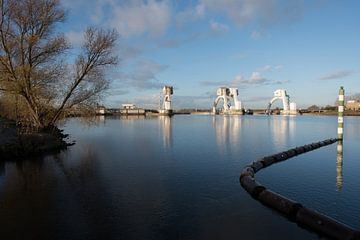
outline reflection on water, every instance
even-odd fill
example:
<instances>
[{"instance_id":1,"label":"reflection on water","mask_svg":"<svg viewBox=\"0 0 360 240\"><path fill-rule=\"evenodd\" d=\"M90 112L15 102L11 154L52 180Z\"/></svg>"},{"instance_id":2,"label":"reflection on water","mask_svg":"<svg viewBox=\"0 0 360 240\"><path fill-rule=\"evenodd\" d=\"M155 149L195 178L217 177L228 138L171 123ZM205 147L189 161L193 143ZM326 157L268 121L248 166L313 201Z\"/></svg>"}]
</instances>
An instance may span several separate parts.
<instances>
[{"instance_id":1,"label":"reflection on water","mask_svg":"<svg viewBox=\"0 0 360 240\"><path fill-rule=\"evenodd\" d=\"M117 117L123 120L131 120L129 121L134 120L142 120L146 118L146 116L144 115L122 115L119 117Z\"/></svg>"},{"instance_id":2,"label":"reflection on water","mask_svg":"<svg viewBox=\"0 0 360 240\"><path fill-rule=\"evenodd\" d=\"M0 221L2 238L9 238L11 232L16 233L16 237L25 239L27 237L19 234L28 229L30 224L34 233L38 233L42 231L42 226L50 221L47 210L49 206L52 191L43 187L52 181L48 177L51 173L44 169L43 163L41 159L37 161L30 161L11 163L7 163L6 166L5 178L2 183L2 186L0 190L0 210L1 214ZM50 236L45 229L43 236L51 237ZM17 229L20 225L22 229ZM31 219L29 223L27 222Z\"/></svg>"},{"instance_id":3,"label":"reflection on water","mask_svg":"<svg viewBox=\"0 0 360 240\"><path fill-rule=\"evenodd\" d=\"M100 235L101 225L106 225L108 231L113 233L117 231L108 218L105 210L109 204L104 196L106 188L99 177L99 161L91 146L85 146L78 154L76 161L68 162L66 153L52 157L6 164L5 182L0 191L0 227L2 236L6 239L16 239L8 237L15 235L17 239L67 239L71 235L73 239L95 239L106 235L106 231ZM20 227L21 231L16 230Z\"/></svg>"},{"instance_id":4,"label":"reflection on water","mask_svg":"<svg viewBox=\"0 0 360 240\"><path fill-rule=\"evenodd\" d=\"M343 141L338 141L337 148L337 152L336 169L336 187L338 191L342 191L341 190L343 186Z\"/></svg>"},{"instance_id":5,"label":"reflection on water","mask_svg":"<svg viewBox=\"0 0 360 240\"><path fill-rule=\"evenodd\" d=\"M99 115L101 116L96 116L97 119L96 120L100 123L105 123L105 116L103 115Z\"/></svg>"},{"instance_id":6,"label":"reflection on water","mask_svg":"<svg viewBox=\"0 0 360 240\"><path fill-rule=\"evenodd\" d=\"M295 136L294 135L294 134L296 126L296 116L289 115L291 116L277 116L269 117L268 120L269 127L271 128L272 132L273 144L274 142L275 146L280 147L286 145L287 141Z\"/></svg>"},{"instance_id":7,"label":"reflection on water","mask_svg":"<svg viewBox=\"0 0 360 240\"><path fill-rule=\"evenodd\" d=\"M248 116L228 115L222 116L213 116L212 119L213 126L216 134L216 140L218 148L221 153L228 153L232 151L236 151L239 147L240 144L245 144L249 145L251 141L254 145L261 137L270 145L280 149L288 144L289 139L293 139L297 136L295 135L296 127L296 116L273 116L269 117L265 116L257 116L261 118L261 122L267 122L267 128L263 128L262 126L257 127L256 124L260 119L255 120ZM244 132L244 127L247 130Z\"/></svg>"},{"instance_id":8,"label":"reflection on water","mask_svg":"<svg viewBox=\"0 0 360 240\"><path fill-rule=\"evenodd\" d=\"M215 129L216 135L216 139L219 150L223 153L230 151L238 146L240 139L239 134L240 136L240 130L242 122L242 117L237 115L225 115L223 116L213 116L213 125Z\"/></svg>"},{"instance_id":9,"label":"reflection on water","mask_svg":"<svg viewBox=\"0 0 360 240\"><path fill-rule=\"evenodd\" d=\"M86 125L79 119L72 119L65 125L65 131L78 143L65 152L34 161L12 162L0 162L0 230L2 239L235 239L260 239L279 238L278 228L282 229L280 239L317 239L316 235L308 232L255 202L239 185L238 180L240 170L252 160L289 147L308 143L314 140L321 140L332 136L329 129L337 130L337 118L241 116L175 116L171 118L165 116L148 118L141 116L113 117L97 118L97 124ZM335 145L331 145L309 153L297 156L294 160L275 165L259 173L259 182L263 177L270 188L295 199L312 208L336 217L348 224L356 225L359 221L360 211L358 207L359 172L360 164L357 160L360 138L351 128L359 126L357 118L353 125L347 124L347 143L344 153L347 168L342 171L342 153L337 157L337 187L342 190L340 195L334 186ZM346 180L346 187L341 189L343 173Z\"/></svg>"},{"instance_id":10,"label":"reflection on water","mask_svg":"<svg viewBox=\"0 0 360 240\"><path fill-rule=\"evenodd\" d=\"M172 117L170 116L158 116L159 122L160 124L160 128L162 132L163 140L163 145L165 149L167 149L171 148L173 143L172 134Z\"/></svg>"},{"instance_id":11,"label":"reflection on water","mask_svg":"<svg viewBox=\"0 0 360 240\"><path fill-rule=\"evenodd\" d=\"M4 176L5 174L5 162L1 161L0 162L0 176Z\"/></svg>"}]
</instances>

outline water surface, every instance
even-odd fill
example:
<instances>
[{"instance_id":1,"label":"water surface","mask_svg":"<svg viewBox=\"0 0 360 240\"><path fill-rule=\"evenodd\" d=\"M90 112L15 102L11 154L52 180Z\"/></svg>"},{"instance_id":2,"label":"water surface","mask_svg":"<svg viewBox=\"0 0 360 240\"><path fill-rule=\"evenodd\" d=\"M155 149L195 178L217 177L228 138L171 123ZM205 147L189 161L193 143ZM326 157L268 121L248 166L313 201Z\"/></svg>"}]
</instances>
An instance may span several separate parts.
<instances>
[{"instance_id":1,"label":"water surface","mask_svg":"<svg viewBox=\"0 0 360 240\"><path fill-rule=\"evenodd\" d=\"M294 147L336 136L337 117L299 116L294 117L274 116L209 116L177 115L173 117L143 118L139 117L125 118L99 118L89 126L78 118L70 119L63 128L77 143L64 153L40 159L1 163L0 170L0 232L4 239L26 238L31 239L248 239L318 239L317 235L301 228L253 199L243 190L238 181L240 171L247 164L261 157ZM347 117L345 121L345 134L343 160L342 165L337 164L338 157L335 144L299 156L266 169L257 174L257 179L269 188L356 228L360 226L360 208L356 205L360 198L360 163L358 158L360 151L360 118Z\"/></svg>"}]
</instances>

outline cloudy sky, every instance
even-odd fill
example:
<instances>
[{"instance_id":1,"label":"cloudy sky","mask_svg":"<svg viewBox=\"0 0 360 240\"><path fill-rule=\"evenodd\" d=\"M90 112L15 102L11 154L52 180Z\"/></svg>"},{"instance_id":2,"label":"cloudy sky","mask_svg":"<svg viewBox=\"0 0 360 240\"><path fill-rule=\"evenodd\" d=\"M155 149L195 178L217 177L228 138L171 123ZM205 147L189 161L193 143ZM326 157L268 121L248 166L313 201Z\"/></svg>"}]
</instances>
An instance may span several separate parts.
<instances>
[{"instance_id":1,"label":"cloudy sky","mask_svg":"<svg viewBox=\"0 0 360 240\"><path fill-rule=\"evenodd\" d=\"M112 82L110 89L104 98L104 104L109 107L118 107L122 103L135 103L144 107L157 107L161 88L165 84L174 86L174 108L190 107L199 108L209 108L212 104L218 86L238 86L240 98L246 108L265 108L274 91L279 88L286 89L291 98L300 107L306 107L313 104L325 105L334 103L339 87L343 85L348 94L360 92L360 2L355 0L340 1L336 0L175 0L61 0L64 7L68 9L68 18L61 28L75 48L81 45L83 30L88 26L96 26L116 29L120 35L117 52L122 62L108 74Z\"/></svg>"}]
</instances>

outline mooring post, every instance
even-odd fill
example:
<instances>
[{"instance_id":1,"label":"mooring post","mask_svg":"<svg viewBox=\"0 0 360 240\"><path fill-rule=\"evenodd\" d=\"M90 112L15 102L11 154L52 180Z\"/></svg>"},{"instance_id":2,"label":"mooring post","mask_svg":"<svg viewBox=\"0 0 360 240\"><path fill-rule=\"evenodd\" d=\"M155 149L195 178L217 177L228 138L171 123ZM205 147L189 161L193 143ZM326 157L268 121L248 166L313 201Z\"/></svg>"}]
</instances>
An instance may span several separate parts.
<instances>
[{"instance_id":1,"label":"mooring post","mask_svg":"<svg viewBox=\"0 0 360 240\"><path fill-rule=\"evenodd\" d=\"M344 95L345 91L343 87L341 86L339 91L338 106L338 138L341 142L343 139L343 133L344 119L343 115L344 117Z\"/></svg>"},{"instance_id":2,"label":"mooring post","mask_svg":"<svg viewBox=\"0 0 360 240\"><path fill-rule=\"evenodd\" d=\"M336 169L337 173L336 182L337 190L341 190L343 182L342 170L343 162L343 136L344 116L344 100L345 102L344 94L345 92L343 87L341 86L339 91L338 106L338 139L339 139L337 147L337 156Z\"/></svg>"}]
</instances>

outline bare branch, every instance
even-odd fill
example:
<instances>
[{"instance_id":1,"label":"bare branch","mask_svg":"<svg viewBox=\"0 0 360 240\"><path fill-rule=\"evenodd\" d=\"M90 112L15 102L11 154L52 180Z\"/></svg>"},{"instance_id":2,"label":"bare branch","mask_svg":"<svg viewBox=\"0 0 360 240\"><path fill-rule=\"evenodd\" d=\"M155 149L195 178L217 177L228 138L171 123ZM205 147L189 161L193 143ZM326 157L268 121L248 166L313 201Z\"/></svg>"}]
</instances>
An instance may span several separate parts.
<instances>
[{"instance_id":1,"label":"bare branch","mask_svg":"<svg viewBox=\"0 0 360 240\"><path fill-rule=\"evenodd\" d=\"M73 65L73 71L70 70L69 63L65 59L69 45L64 35L56 31L57 23L63 22L65 18L65 11L61 8L59 0L0 0L0 91L13 95L22 100L22 110L27 119L31 119L33 124L40 128L55 124L65 111L75 106L81 108L81 105L89 106L100 97L102 92L108 87L108 82L105 77L107 67L117 64L117 57L112 54L118 37L115 31L104 30L95 28L89 28L85 31L84 42L81 53Z\"/></svg>"},{"instance_id":2,"label":"bare branch","mask_svg":"<svg viewBox=\"0 0 360 240\"><path fill-rule=\"evenodd\" d=\"M118 38L117 34L114 30L110 31L105 31L101 29L89 28L86 31L84 36L85 42L82 48L83 52L78 58L76 62L76 71L74 80L65 97L57 111L52 122L55 123L60 115L64 108L69 108L75 105L83 102L107 88L107 83L103 81L104 75L102 70L108 66L115 65L117 62L117 57L113 56L112 51ZM75 91L82 82L93 83L93 87L92 91L80 91L76 95ZM71 103L67 105L68 101L72 98L73 100ZM100 83L100 87L96 83Z\"/></svg>"}]
</instances>

